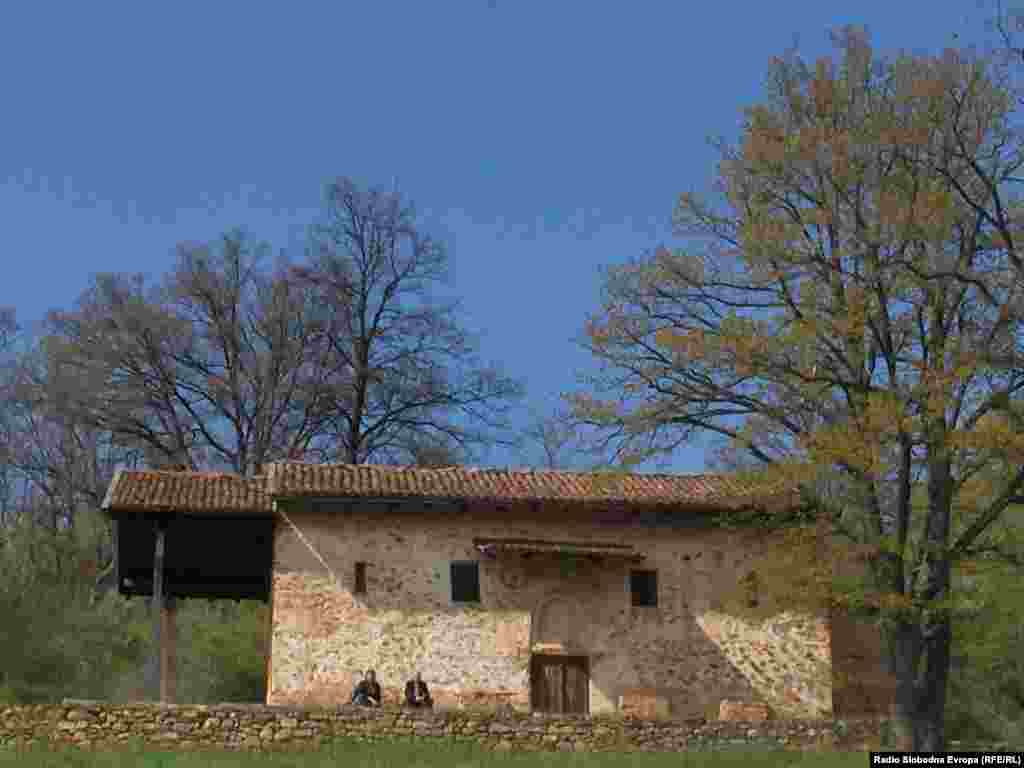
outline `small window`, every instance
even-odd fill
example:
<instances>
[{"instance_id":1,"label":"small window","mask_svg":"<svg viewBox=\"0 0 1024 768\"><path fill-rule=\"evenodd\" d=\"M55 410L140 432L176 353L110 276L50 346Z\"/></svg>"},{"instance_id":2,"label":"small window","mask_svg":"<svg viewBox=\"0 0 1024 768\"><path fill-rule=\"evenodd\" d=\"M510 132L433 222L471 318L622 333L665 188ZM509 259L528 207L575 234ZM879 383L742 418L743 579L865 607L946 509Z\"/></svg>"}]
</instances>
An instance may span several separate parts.
<instances>
[{"instance_id":1,"label":"small window","mask_svg":"<svg viewBox=\"0 0 1024 768\"><path fill-rule=\"evenodd\" d=\"M760 580L755 571L750 571L741 581L744 590L746 603L749 608L756 608L760 603Z\"/></svg>"},{"instance_id":2,"label":"small window","mask_svg":"<svg viewBox=\"0 0 1024 768\"><path fill-rule=\"evenodd\" d=\"M479 573L478 563L473 561L451 562L451 598L453 603L480 603Z\"/></svg>"},{"instance_id":3,"label":"small window","mask_svg":"<svg viewBox=\"0 0 1024 768\"><path fill-rule=\"evenodd\" d=\"M354 592L356 594L366 594L366 562L355 562Z\"/></svg>"},{"instance_id":4,"label":"small window","mask_svg":"<svg viewBox=\"0 0 1024 768\"><path fill-rule=\"evenodd\" d=\"M657 572L653 570L632 570L630 574L630 585L632 601L632 605L638 607L650 607L657 606Z\"/></svg>"}]
</instances>

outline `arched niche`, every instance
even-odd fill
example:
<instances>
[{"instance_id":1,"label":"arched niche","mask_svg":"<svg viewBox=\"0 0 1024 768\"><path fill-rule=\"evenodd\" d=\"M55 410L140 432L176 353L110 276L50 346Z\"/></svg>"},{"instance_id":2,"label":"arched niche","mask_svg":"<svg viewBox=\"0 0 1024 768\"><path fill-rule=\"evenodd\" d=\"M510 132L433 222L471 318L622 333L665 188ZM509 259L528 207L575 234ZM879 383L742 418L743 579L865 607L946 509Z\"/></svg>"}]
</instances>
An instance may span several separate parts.
<instances>
[{"instance_id":1,"label":"arched niche","mask_svg":"<svg viewBox=\"0 0 1024 768\"><path fill-rule=\"evenodd\" d=\"M572 653L586 651L586 606L578 597L561 594L555 594L546 597L538 603L531 618L530 644L532 649L554 652Z\"/></svg>"}]
</instances>

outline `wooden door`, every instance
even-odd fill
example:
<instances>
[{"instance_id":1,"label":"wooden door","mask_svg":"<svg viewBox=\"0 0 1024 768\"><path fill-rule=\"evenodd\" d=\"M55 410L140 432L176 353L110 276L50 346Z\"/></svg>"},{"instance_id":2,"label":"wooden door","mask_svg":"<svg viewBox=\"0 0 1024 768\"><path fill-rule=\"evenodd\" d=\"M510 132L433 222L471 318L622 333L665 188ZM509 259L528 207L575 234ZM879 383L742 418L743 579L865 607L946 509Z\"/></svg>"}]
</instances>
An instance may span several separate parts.
<instances>
[{"instance_id":1,"label":"wooden door","mask_svg":"<svg viewBox=\"0 0 1024 768\"><path fill-rule=\"evenodd\" d=\"M587 714L589 707L588 672L587 657L534 655L532 660L531 679L531 704L534 711L556 714Z\"/></svg>"}]
</instances>

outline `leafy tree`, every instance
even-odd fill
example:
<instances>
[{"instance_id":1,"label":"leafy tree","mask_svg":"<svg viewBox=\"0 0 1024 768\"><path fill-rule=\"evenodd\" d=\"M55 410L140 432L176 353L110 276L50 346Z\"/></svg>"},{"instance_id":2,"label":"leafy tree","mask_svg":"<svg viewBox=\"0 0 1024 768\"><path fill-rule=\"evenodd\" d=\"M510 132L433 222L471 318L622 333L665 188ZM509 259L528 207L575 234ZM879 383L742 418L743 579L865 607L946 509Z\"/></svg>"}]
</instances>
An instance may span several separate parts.
<instances>
[{"instance_id":1,"label":"leafy tree","mask_svg":"<svg viewBox=\"0 0 1024 768\"><path fill-rule=\"evenodd\" d=\"M0 629L0 651L5 661L0 667L0 700L19 702L51 701L66 697L104 698L116 693L111 682L134 672L144 659L146 626L141 620L141 606L112 593L97 599L93 590L92 571L94 540L73 528L54 532L37 524L38 515L26 514L0 531L0 614L5 617ZM81 517L78 522L79 529L87 528Z\"/></svg>"},{"instance_id":2,"label":"leafy tree","mask_svg":"<svg viewBox=\"0 0 1024 768\"><path fill-rule=\"evenodd\" d=\"M253 601L221 601L183 600L178 615L178 674L177 699L183 702L259 702L266 698L266 661L269 649L265 647L268 605Z\"/></svg>"},{"instance_id":3,"label":"leafy tree","mask_svg":"<svg viewBox=\"0 0 1024 768\"><path fill-rule=\"evenodd\" d=\"M1021 651L1020 616L1024 608L1024 595L1016 587L1024 561L1020 509L1010 508L991 524L987 537L994 545L979 548L981 559L966 559L961 568L969 573L963 577L975 607L971 621L963 622L954 640L961 660L952 679L955 689L964 693L953 711L958 725L987 739L1002 737L1012 743L1020 740L1024 719L1024 667L1017 663ZM943 97L951 107L946 128L948 139L942 151L929 156L934 171L948 180L957 197L983 221L985 243L1005 256L1019 285L1024 275L1019 246L1022 209L1019 196L1020 169L1024 159L1019 122L1010 119L1002 120L979 154L972 151L978 136L978 116L989 108L983 91L947 87ZM998 36L988 60L991 76L997 80L1005 98L1014 100L1018 110L1024 101L1017 79L1024 69L1021 33L1024 28L1024 14L1019 4L996 2L992 19ZM1007 462L999 468L1004 476L1010 475L1017 467ZM958 273L959 280L972 281L977 277L969 270ZM980 299L998 307L998 297L982 293ZM1013 306L999 309L1004 312L1018 309Z\"/></svg>"},{"instance_id":4,"label":"leafy tree","mask_svg":"<svg viewBox=\"0 0 1024 768\"><path fill-rule=\"evenodd\" d=\"M951 696L949 712L951 733L954 728L960 737L983 743L1001 741L1011 744L1020 743L1024 735L1024 634L1021 614L1024 603L1024 581L1019 577L1024 561L1024 520L1020 506L1007 511L1008 520L996 525L992 537L999 544L1000 554L989 552L973 560L959 563L956 576L968 607L964 621L960 622L954 636L953 668L950 676Z\"/></svg>"},{"instance_id":5,"label":"leafy tree","mask_svg":"<svg viewBox=\"0 0 1024 768\"><path fill-rule=\"evenodd\" d=\"M126 700L145 698L144 667L151 654L151 627L146 601L123 598L114 591L95 593L96 547L110 538L101 512L88 509L75 516L73 525L54 531L38 523L42 517L30 509L0 530L0 630L0 702L20 703L54 701L66 697ZM191 702L262 701L265 691L267 605L249 602L187 600L181 602L178 615L178 699ZM22 501L26 507L46 501L39 496Z\"/></svg>"},{"instance_id":6,"label":"leafy tree","mask_svg":"<svg viewBox=\"0 0 1024 768\"><path fill-rule=\"evenodd\" d=\"M973 168L1013 168L1012 100L988 62L948 51L937 57L876 58L863 34L850 28L835 38L840 56L809 66L794 52L772 62L764 101L748 109L738 146L719 141L718 203L684 194L677 209L676 230L693 241L685 250L660 249L651 257L608 271L603 312L587 323L585 345L606 365L594 388L613 397L573 396L575 415L612 435L619 455L633 458L668 452L698 434L717 435L738 465L761 469L765 484L795 484L837 551L817 560L819 576L807 584L845 609L869 609L882 617L896 689L893 712L904 747L940 750L946 739L944 718L953 624L967 609L953 586L953 567L995 547L993 528L1024 481L1021 438L1020 276L1003 227L990 213L994 191ZM870 579L857 588L836 582L831 562L865 559ZM911 503L914 489L921 486L927 502L919 509ZM998 187L1007 180L998 174L986 177Z\"/></svg>"},{"instance_id":7,"label":"leafy tree","mask_svg":"<svg viewBox=\"0 0 1024 768\"><path fill-rule=\"evenodd\" d=\"M423 444L442 444L469 456L473 449L512 442L503 436L509 404L523 394L521 384L478 362L470 337L456 320L457 302L441 302L431 294L447 277L448 256L442 244L423 232L416 220L415 210L398 195L363 189L344 177L327 187L324 219L313 231L311 264L293 269L294 281L309 291L321 313L321 340L327 348L328 369L334 382L329 433L335 447L325 457L350 463L412 461Z\"/></svg>"}]
</instances>

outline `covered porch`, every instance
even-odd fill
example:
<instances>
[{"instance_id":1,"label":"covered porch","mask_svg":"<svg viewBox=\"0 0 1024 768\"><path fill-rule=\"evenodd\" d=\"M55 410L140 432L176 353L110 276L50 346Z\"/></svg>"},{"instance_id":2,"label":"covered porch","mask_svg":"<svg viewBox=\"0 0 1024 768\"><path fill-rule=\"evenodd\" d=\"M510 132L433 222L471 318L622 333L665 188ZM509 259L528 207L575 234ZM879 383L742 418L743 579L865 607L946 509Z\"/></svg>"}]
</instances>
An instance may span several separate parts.
<instances>
[{"instance_id":1,"label":"covered porch","mask_svg":"<svg viewBox=\"0 0 1024 768\"><path fill-rule=\"evenodd\" d=\"M146 699L176 704L177 614L181 599L270 601L274 522L271 505L263 493L263 478L245 479L223 473L150 472L117 473L109 489L102 508L112 522L114 538L114 578L120 595L151 599L152 651L145 682ZM266 629L269 649L270 625Z\"/></svg>"}]
</instances>

